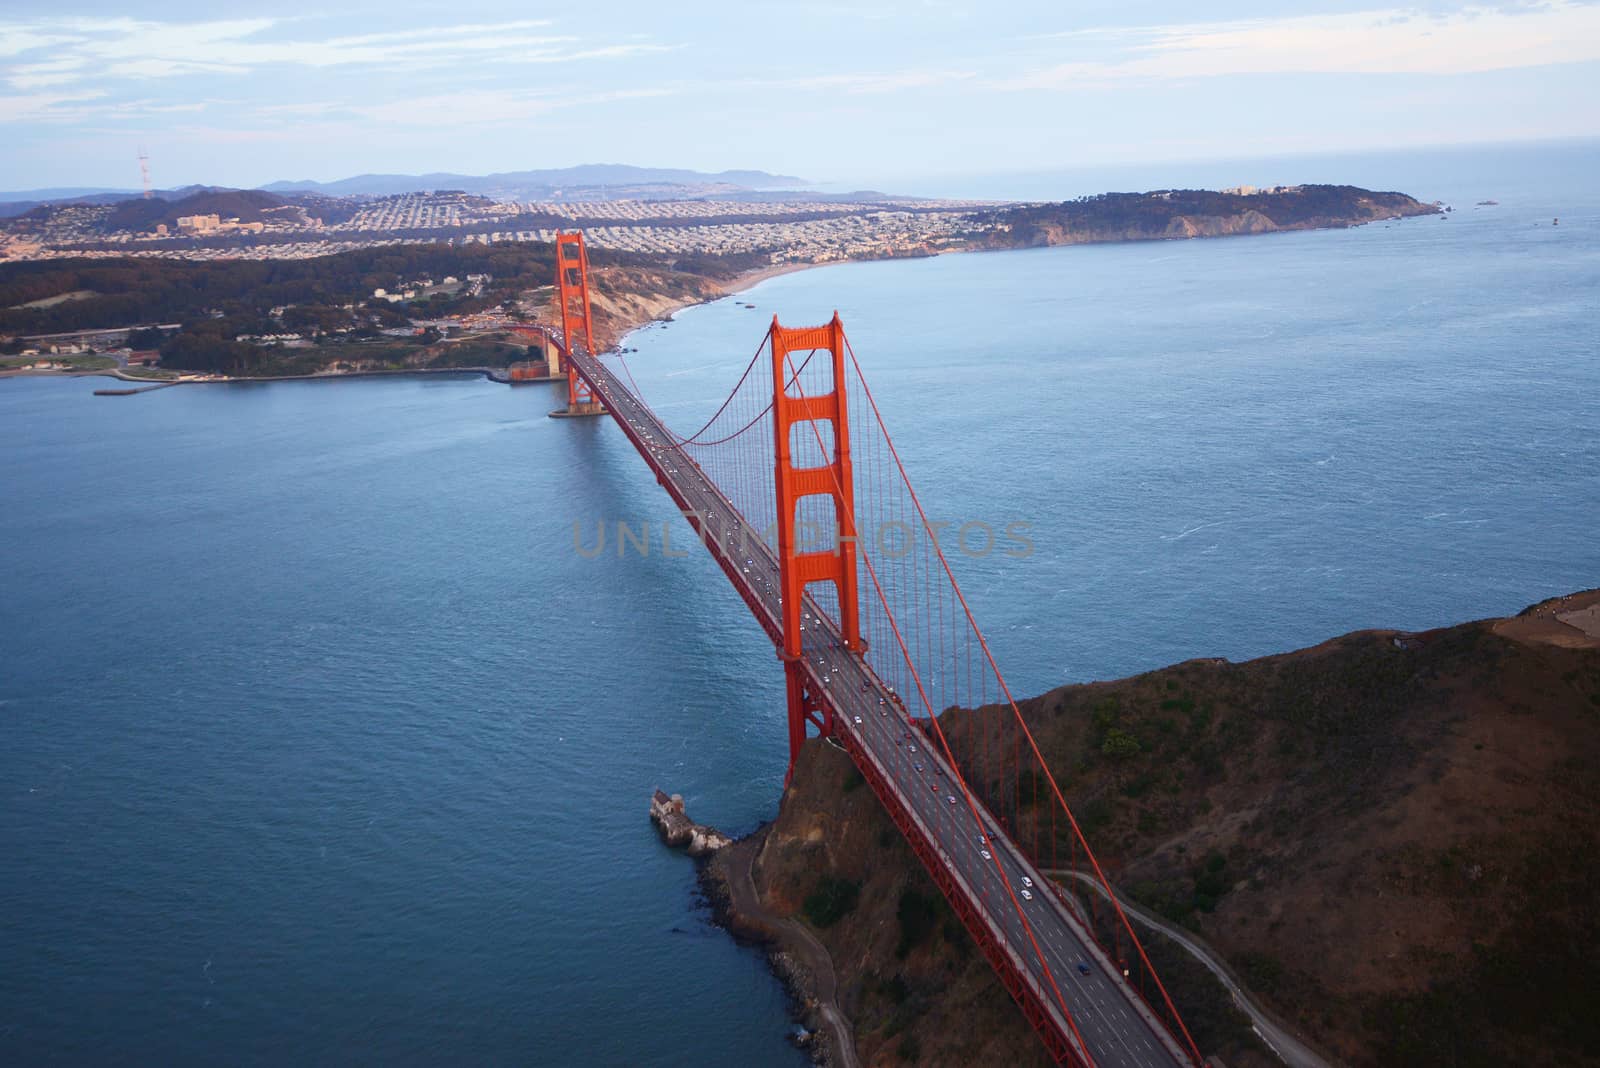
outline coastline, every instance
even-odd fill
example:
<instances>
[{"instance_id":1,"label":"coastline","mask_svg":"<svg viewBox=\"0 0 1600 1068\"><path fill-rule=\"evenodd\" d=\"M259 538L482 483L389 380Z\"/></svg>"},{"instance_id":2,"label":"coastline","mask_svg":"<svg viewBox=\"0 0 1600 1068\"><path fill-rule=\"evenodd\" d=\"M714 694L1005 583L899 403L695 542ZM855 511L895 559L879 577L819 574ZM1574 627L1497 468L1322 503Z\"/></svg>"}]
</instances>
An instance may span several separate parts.
<instances>
[{"instance_id":1,"label":"coastline","mask_svg":"<svg viewBox=\"0 0 1600 1068\"><path fill-rule=\"evenodd\" d=\"M724 296L732 296L739 295L772 278L805 270L833 265L833 263L807 263L792 262L749 271L734 278L725 289ZM863 261L842 261L846 262L865 262Z\"/></svg>"},{"instance_id":2,"label":"coastline","mask_svg":"<svg viewBox=\"0 0 1600 1068\"><path fill-rule=\"evenodd\" d=\"M686 299L668 302L666 310L654 316L625 321L619 333L617 343L606 351L622 350L632 335L656 322L671 322L678 311L741 295L770 279L806 270L835 265L831 263L791 263L752 270L736 276L725 284L717 284L717 290L713 295L699 299Z\"/></svg>"},{"instance_id":3,"label":"coastline","mask_svg":"<svg viewBox=\"0 0 1600 1068\"><path fill-rule=\"evenodd\" d=\"M625 322L618 333L616 343L606 351L616 351L624 348L629 337L654 322L668 322L683 309L745 294L765 281L788 274L849 263L873 263L904 259L923 259L951 255L1017 252L1045 248L1241 238L1257 238L1283 234L1360 228L1383 220L1372 218L1305 226L1295 225L1260 229L1220 230L1209 232L1202 228L1180 233L1108 236L1088 234L1065 240L1052 240L1033 245L984 246L980 245L940 249L923 256L878 256L809 263L793 262L756 269L739 274L725 284L714 283L718 292L705 298L669 301L661 313ZM1439 213L1434 209L1410 217L1423 217Z\"/></svg>"},{"instance_id":4,"label":"coastline","mask_svg":"<svg viewBox=\"0 0 1600 1068\"><path fill-rule=\"evenodd\" d=\"M654 315L621 316L614 342L604 352L611 353L626 349L629 337L655 322L670 322L679 310L742 295L771 279L796 272L846 263L878 262L908 257L885 256L815 263L793 262L745 271L723 284L704 278L714 290L707 296L666 301ZM86 371L17 369L0 371L0 379L27 376L68 377L99 376L143 384L193 384L245 382L302 381L393 375L456 373L481 374L491 381L510 384L503 369L483 367L443 368L412 368L271 376L211 377L168 380L134 377L120 367ZM1033 248L1181 240L1210 240L1229 237L1263 237L1269 234L1352 228L1369 225L1378 219L1368 219L1317 226L1289 226L1263 230L1247 230L1132 236L1082 235L1072 239L1048 240L1041 244L989 247L975 245L930 252L930 256L967 253L1023 251Z\"/></svg>"},{"instance_id":5,"label":"coastline","mask_svg":"<svg viewBox=\"0 0 1600 1068\"><path fill-rule=\"evenodd\" d=\"M652 324L671 322L679 311L742 295L760 284L773 278L810 269L833 266L834 262L824 263L791 263L748 271L736 276L724 285L717 282L714 294L698 299L682 299L668 302L663 310L652 316L626 319L619 326L615 342L605 353L623 352L629 345L629 339Z\"/></svg>"},{"instance_id":6,"label":"coastline","mask_svg":"<svg viewBox=\"0 0 1600 1068\"><path fill-rule=\"evenodd\" d=\"M712 855L698 870L699 883L712 911L714 920L738 942L762 947L771 968L794 1000L797 1018L810 1037L797 1044L808 1050L814 1063L832 1068L860 1068L851 1022L837 1001L839 983L831 954L799 921L772 913L761 901L752 870L773 826L770 822Z\"/></svg>"},{"instance_id":7,"label":"coastline","mask_svg":"<svg viewBox=\"0 0 1600 1068\"><path fill-rule=\"evenodd\" d=\"M503 368L476 367L427 368L423 367L275 376L217 376L164 379L129 375L121 367L82 371L64 371L23 369L0 371L0 379L18 377L63 378L109 377L115 380L147 386L165 386L336 380L369 377L460 374L465 375L480 375L492 381L509 384Z\"/></svg>"}]
</instances>

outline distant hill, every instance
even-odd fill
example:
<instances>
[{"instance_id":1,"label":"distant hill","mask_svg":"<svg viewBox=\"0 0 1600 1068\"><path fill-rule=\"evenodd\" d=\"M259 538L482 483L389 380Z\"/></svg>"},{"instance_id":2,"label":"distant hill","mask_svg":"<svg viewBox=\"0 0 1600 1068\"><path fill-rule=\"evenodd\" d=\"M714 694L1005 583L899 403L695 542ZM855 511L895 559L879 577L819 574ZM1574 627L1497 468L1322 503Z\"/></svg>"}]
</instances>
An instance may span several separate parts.
<instances>
[{"instance_id":1,"label":"distant hill","mask_svg":"<svg viewBox=\"0 0 1600 1068\"><path fill-rule=\"evenodd\" d=\"M0 218L18 217L44 205L57 206L71 204L105 205L144 198L141 191L60 188L15 192L0 192ZM171 201L205 191L225 191L220 187L190 185L167 190L154 191L153 197Z\"/></svg>"},{"instance_id":2,"label":"distant hill","mask_svg":"<svg viewBox=\"0 0 1600 1068\"><path fill-rule=\"evenodd\" d=\"M289 202L283 197L258 190L236 191L208 190L175 200L161 198L125 200L117 205L106 222L108 231L124 230L147 231L162 223L174 227L179 216L216 214L224 219L237 218L245 222L260 221L264 209L281 207Z\"/></svg>"},{"instance_id":3,"label":"distant hill","mask_svg":"<svg viewBox=\"0 0 1600 1068\"><path fill-rule=\"evenodd\" d=\"M1441 208L1398 192L1378 192L1347 185L1309 184L1268 190L1229 191L1189 190L1160 190L1141 193L1106 193L1066 202L1003 207L978 215L979 220L1004 225L991 240L997 247L1026 247L1083 243L1226 236L1351 226L1380 220L1440 213Z\"/></svg>"},{"instance_id":4,"label":"distant hill","mask_svg":"<svg viewBox=\"0 0 1600 1068\"><path fill-rule=\"evenodd\" d=\"M638 167L620 164L590 164L565 168L507 172L478 176L439 172L416 175L394 174L366 174L325 183L311 180L278 181L259 187L260 191L278 194L316 194L324 197L377 196L446 189L514 199L554 199L565 191L581 190L590 199L625 196L652 199L688 198L707 195L741 196L760 191L804 187L810 183L798 177L753 170L733 170L711 173L682 169ZM45 204L113 204L142 199L142 191L93 187L64 187L0 192L0 218L17 217ZM154 197L172 201L203 191L222 192L224 187L193 185L157 191Z\"/></svg>"},{"instance_id":5,"label":"distant hill","mask_svg":"<svg viewBox=\"0 0 1600 1068\"><path fill-rule=\"evenodd\" d=\"M260 188L274 193L313 192L329 195L387 195L417 191L449 189L481 194L520 195L534 200L564 189L577 188L660 186L721 186L748 189L768 189L808 185L802 178L751 170L733 170L711 173L680 169L639 167L620 164L590 164L564 168L507 172L478 176L441 172L417 175L367 174L325 183L307 180L274 182Z\"/></svg>"},{"instance_id":6,"label":"distant hill","mask_svg":"<svg viewBox=\"0 0 1600 1068\"><path fill-rule=\"evenodd\" d=\"M860 190L838 193L827 193L805 190L801 192L806 202L825 203L860 204L884 202L902 203L915 202L931 202L936 198L908 196L885 193L877 190ZM727 194L719 199L757 204L762 203L774 203L796 199L796 190L790 188L747 190Z\"/></svg>"}]
</instances>

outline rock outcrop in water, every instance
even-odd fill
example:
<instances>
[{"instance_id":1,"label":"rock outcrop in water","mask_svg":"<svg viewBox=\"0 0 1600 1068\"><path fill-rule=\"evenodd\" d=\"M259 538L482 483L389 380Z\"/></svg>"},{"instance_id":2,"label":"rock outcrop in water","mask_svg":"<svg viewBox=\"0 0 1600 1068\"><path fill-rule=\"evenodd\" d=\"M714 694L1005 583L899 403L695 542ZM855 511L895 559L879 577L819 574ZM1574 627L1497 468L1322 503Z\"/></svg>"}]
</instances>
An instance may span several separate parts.
<instances>
[{"instance_id":1,"label":"rock outcrop in water","mask_svg":"<svg viewBox=\"0 0 1600 1068\"><path fill-rule=\"evenodd\" d=\"M656 823L664 841L670 846L684 849L692 856L703 856L721 849L731 844L732 840L714 828L695 823L686 816L682 795L669 795L658 789L653 794L650 807L651 820Z\"/></svg>"}]
</instances>

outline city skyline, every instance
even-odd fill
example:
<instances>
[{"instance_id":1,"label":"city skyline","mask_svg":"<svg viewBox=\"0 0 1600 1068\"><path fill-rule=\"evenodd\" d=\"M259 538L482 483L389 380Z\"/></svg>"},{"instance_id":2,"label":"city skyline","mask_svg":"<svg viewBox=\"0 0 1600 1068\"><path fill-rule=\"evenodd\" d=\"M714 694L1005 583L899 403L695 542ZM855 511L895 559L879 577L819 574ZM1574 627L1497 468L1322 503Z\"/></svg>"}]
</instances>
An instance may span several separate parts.
<instances>
[{"instance_id":1,"label":"city skyline","mask_svg":"<svg viewBox=\"0 0 1600 1068\"><path fill-rule=\"evenodd\" d=\"M337 15L283 5L257 17L214 18L198 4L172 4L160 18L139 18L83 2L70 14L27 0L0 20L0 127L10 146L3 187L137 187L139 148L148 150L156 187L208 184L250 187L278 180L333 180L368 172L479 174L607 161L707 170L755 168L830 184L924 191L951 175L1600 135L1600 5L1572 2L1409 6L1341 0L1283 6L1236 0L1201 15L1174 3L1015 4L974 10L957 3L909 3L862 10L825 4L703 5L688 13L629 3L535 18L496 4L461 9L446 23L432 9L374 5Z\"/></svg>"}]
</instances>

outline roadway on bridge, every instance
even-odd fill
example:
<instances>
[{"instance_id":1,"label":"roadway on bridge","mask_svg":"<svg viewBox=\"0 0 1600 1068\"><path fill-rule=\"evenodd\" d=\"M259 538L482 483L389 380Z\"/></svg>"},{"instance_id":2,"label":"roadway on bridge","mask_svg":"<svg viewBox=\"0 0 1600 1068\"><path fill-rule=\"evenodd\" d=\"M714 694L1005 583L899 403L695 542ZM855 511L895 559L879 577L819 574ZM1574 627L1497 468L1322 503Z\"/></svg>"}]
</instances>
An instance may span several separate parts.
<instances>
[{"instance_id":1,"label":"roadway on bridge","mask_svg":"<svg viewBox=\"0 0 1600 1068\"><path fill-rule=\"evenodd\" d=\"M859 741L862 754L873 761L981 912L987 924L1059 1021L1058 1004L1066 1004L1093 1064L1113 1068L1187 1065L1189 1060L1059 898L1052 883L1032 866L982 806L977 824L950 767L900 705L899 699L860 658L843 647L838 632L809 599L805 616L804 660L813 693L824 694L836 713L836 722ZM571 359L650 465L698 521L702 538L776 642L781 642L778 562L772 550L745 526L734 508L650 411L597 358L581 353Z\"/></svg>"}]
</instances>

